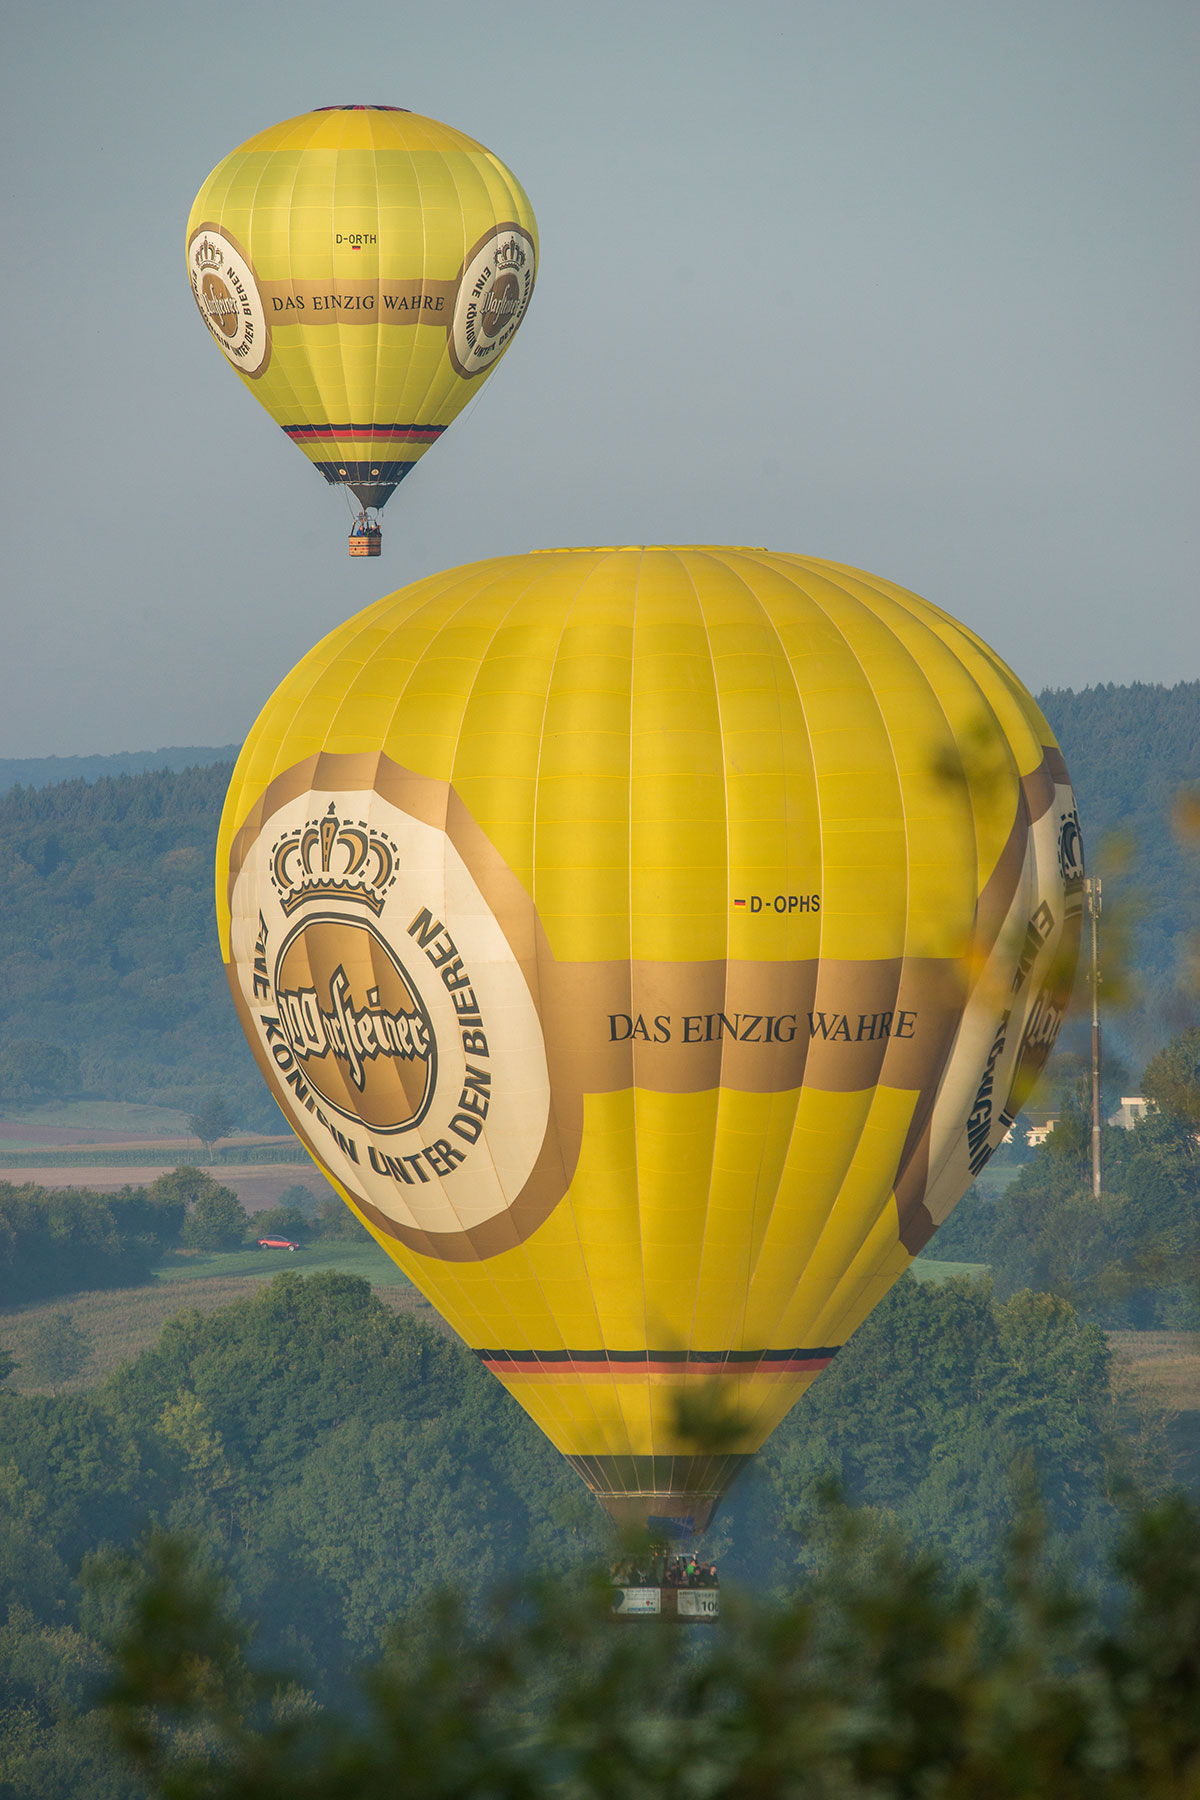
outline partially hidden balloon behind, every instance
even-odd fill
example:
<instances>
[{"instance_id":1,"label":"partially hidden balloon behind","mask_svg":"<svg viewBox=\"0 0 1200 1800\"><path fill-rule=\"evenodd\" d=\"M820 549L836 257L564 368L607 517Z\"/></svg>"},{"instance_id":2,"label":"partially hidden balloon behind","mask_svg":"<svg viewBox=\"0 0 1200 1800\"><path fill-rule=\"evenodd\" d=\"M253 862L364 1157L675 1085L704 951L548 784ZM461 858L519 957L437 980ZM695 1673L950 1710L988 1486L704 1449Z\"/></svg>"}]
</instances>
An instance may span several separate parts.
<instances>
[{"instance_id":1,"label":"partially hidden balloon behind","mask_svg":"<svg viewBox=\"0 0 1200 1800\"><path fill-rule=\"evenodd\" d=\"M1074 974L1084 882L1078 820L1063 759L1034 700L987 645L934 606L883 580L833 563L745 548L642 548L543 551L450 570L388 596L330 634L285 678L248 737L226 798L218 858L219 925L231 986L250 1043L285 1116L367 1228L527 1410L618 1519L706 1522L729 1481L915 1257L1002 1140L1054 1042Z\"/></svg>"},{"instance_id":2,"label":"partially hidden balloon behind","mask_svg":"<svg viewBox=\"0 0 1200 1800\"><path fill-rule=\"evenodd\" d=\"M187 258L192 294L215 343L248 388L327 481L352 491L362 507L380 507L496 367L524 318L536 276L537 236L533 211L518 181L495 155L464 133L415 113L380 105L318 108L256 134L223 159L201 188L188 218Z\"/></svg>"}]
</instances>

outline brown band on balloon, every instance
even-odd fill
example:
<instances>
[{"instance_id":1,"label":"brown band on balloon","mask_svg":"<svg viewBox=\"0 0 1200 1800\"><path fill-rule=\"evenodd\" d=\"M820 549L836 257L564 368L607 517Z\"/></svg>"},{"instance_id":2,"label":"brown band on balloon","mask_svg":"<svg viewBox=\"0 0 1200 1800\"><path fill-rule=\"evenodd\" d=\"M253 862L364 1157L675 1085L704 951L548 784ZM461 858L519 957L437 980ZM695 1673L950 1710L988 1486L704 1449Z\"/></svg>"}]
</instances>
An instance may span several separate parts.
<instances>
[{"instance_id":1,"label":"brown band on balloon","mask_svg":"<svg viewBox=\"0 0 1200 1800\"><path fill-rule=\"evenodd\" d=\"M1045 752L1042 761L1030 775L1022 778L1021 788L1029 812L1030 822L1037 822L1054 804L1057 785Z\"/></svg>"},{"instance_id":2,"label":"brown band on balloon","mask_svg":"<svg viewBox=\"0 0 1200 1800\"><path fill-rule=\"evenodd\" d=\"M1026 859L1030 829L1054 804L1057 784L1068 784L1065 763L1056 746L1044 746L1042 763L1021 780L1016 818L995 866L982 889L977 903L974 944L976 966L980 967L994 948L1012 907Z\"/></svg>"},{"instance_id":3,"label":"brown band on balloon","mask_svg":"<svg viewBox=\"0 0 1200 1800\"><path fill-rule=\"evenodd\" d=\"M446 833L480 888L518 962L542 1019L554 1089L560 1081L578 1094L619 1092L634 1088L681 1095L725 1087L748 1093L785 1092L807 1084L832 1092L855 1092L874 1085L886 1059L889 1085L920 1090L935 1075L947 1022L961 1007L960 977L955 960L931 958L657 961L629 959L557 963L529 893L449 784L405 770L380 753L316 753L272 781L230 844L229 898L250 847L274 812L307 792L373 791L409 815ZM670 1041L654 1042L656 1020L670 1017ZM640 1020L649 1038L632 1035Z\"/></svg>"},{"instance_id":4,"label":"brown band on balloon","mask_svg":"<svg viewBox=\"0 0 1200 1800\"><path fill-rule=\"evenodd\" d=\"M510 1391L531 1383L539 1388L560 1385L577 1388L581 1385L639 1385L643 1387L677 1387L681 1384L702 1384L732 1380L742 1384L752 1381L755 1386L789 1384L804 1392L828 1363L812 1364L806 1369L791 1365L780 1367L768 1364L750 1368L732 1366L675 1368L650 1365L638 1368L616 1365L599 1368L592 1365L544 1365L515 1368L509 1365L497 1365L485 1360L485 1364Z\"/></svg>"},{"instance_id":5,"label":"brown band on balloon","mask_svg":"<svg viewBox=\"0 0 1200 1800\"><path fill-rule=\"evenodd\" d=\"M885 1064L889 1086L920 1090L937 1070L942 1046L961 1009L961 979L955 962L935 958L740 960L613 962L546 964L539 992L546 1037L571 1041L568 1059L572 1077L585 1093L614 1093L631 1089L682 1094L725 1088L749 1094L788 1092L806 1085L829 1092L857 1092L875 1085Z\"/></svg>"},{"instance_id":6,"label":"brown band on balloon","mask_svg":"<svg viewBox=\"0 0 1200 1800\"><path fill-rule=\"evenodd\" d=\"M973 937L975 965L980 974L1010 916L1013 902L1024 870L1028 849L1031 820L1029 801L1024 782L1018 792L1017 815L993 871L982 888L977 903Z\"/></svg>"},{"instance_id":7,"label":"brown band on balloon","mask_svg":"<svg viewBox=\"0 0 1200 1800\"><path fill-rule=\"evenodd\" d=\"M417 274L410 277L356 277L333 273L323 279L293 277L257 283L269 319L277 326L350 324L429 325L444 330L453 310L458 281L435 281Z\"/></svg>"},{"instance_id":8,"label":"brown band on balloon","mask_svg":"<svg viewBox=\"0 0 1200 1800\"><path fill-rule=\"evenodd\" d=\"M478 885L523 972L542 1024L552 1096L544 1141L523 1191L505 1212L462 1232L430 1232L399 1224L356 1194L355 1204L379 1231L423 1255L454 1262L488 1258L523 1243L562 1198L573 1177L581 1146L584 1094L643 1090L683 1094L725 1088L747 1093L780 1093L806 1086L825 1092L860 1093L879 1084L918 1095L894 1181L902 1244L919 1249L935 1228L924 1205L934 1105L958 1030L966 995L963 963L953 958L656 961L631 959L558 964L529 893L449 784L404 769L381 753L316 753L271 781L231 843L229 896L249 850L274 812L309 791L373 791L414 818L446 832ZM990 952L1018 889L1032 814L1047 811L1045 762L1022 782L1017 819L981 896L976 921L977 952ZM257 1059L273 1088L276 1073L229 966L230 986ZM294 1128L321 1167L321 1151L297 1123Z\"/></svg>"},{"instance_id":9,"label":"brown band on balloon","mask_svg":"<svg viewBox=\"0 0 1200 1800\"><path fill-rule=\"evenodd\" d=\"M1071 781L1065 760L1059 747L1054 744L1043 746L1044 767L1048 772L1055 786L1071 787Z\"/></svg>"}]
</instances>

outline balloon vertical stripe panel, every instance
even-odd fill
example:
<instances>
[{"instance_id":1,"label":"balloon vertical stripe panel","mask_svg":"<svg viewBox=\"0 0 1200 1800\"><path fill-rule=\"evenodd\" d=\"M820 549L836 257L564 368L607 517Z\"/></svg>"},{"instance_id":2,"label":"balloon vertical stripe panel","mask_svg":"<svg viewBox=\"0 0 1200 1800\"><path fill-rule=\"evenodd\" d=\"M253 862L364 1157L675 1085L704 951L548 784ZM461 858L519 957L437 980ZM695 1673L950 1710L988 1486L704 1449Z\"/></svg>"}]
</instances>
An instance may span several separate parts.
<instances>
[{"instance_id":1,"label":"balloon vertical stripe panel","mask_svg":"<svg viewBox=\"0 0 1200 1800\"><path fill-rule=\"evenodd\" d=\"M1062 758L1032 698L986 646L929 603L862 572L800 556L732 548L639 547L530 553L449 571L388 596L324 639L281 684L247 740L225 804L217 869L221 936L233 995L262 1071L301 1139L367 1227L620 1518L706 1519L733 1477L927 1241L1002 1139L1054 1039L1076 958L1083 876L1077 815ZM717 1396L711 1444L680 1399Z\"/></svg>"}]
</instances>

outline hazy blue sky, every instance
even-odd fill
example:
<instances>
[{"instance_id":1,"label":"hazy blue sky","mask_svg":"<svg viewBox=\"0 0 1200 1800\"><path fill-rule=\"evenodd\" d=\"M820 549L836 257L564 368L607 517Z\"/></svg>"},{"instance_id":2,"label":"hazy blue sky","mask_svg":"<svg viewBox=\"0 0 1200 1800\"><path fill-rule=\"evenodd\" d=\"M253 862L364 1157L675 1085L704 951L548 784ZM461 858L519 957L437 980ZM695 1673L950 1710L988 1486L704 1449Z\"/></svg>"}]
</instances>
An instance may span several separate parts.
<instances>
[{"instance_id":1,"label":"hazy blue sky","mask_svg":"<svg viewBox=\"0 0 1200 1800\"><path fill-rule=\"evenodd\" d=\"M1157 0L795 0L795 4L547 3L266 0L188 7L128 0L44 0L8 11L1 54L5 173L3 498L5 617L0 756L67 754L240 739L277 680L319 636L356 609L430 570L547 544L704 541L760 544L848 561L914 588L983 632L1032 687L1200 676L1200 611L1196 603L1196 91L1200 8ZM500 372L390 502L380 561L348 561L345 508L243 389L209 341L187 289L182 236L192 197L213 165L254 130L316 105L363 100L403 105L458 125L498 152L524 183L539 217L543 262L532 308Z\"/></svg>"}]
</instances>

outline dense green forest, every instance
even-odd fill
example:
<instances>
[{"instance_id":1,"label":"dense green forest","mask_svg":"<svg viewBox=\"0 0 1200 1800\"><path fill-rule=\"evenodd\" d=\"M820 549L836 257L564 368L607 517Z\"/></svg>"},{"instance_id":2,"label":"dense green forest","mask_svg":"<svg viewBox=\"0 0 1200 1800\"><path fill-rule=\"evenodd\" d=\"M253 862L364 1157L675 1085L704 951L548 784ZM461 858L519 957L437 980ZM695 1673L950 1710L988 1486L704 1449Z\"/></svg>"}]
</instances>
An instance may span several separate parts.
<instances>
[{"instance_id":1,"label":"dense green forest","mask_svg":"<svg viewBox=\"0 0 1200 1800\"><path fill-rule=\"evenodd\" d=\"M10 1621L0 1641L0 1671L12 1709L0 1734L0 1776L37 1800L107 1791L71 1713L87 1696L113 1615L104 1572L150 1523L189 1540L255 1624L255 1658L284 1667L318 1703L347 1701L354 1666L385 1651L397 1618L419 1629L438 1590L452 1587L478 1618L496 1581L538 1568L560 1578L595 1564L611 1540L602 1513L528 1419L467 1351L410 1318L393 1314L354 1277L281 1275L250 1299L207 1317L186 1313L167 1326L158 1345L85 1394L32 1397L0 1393L0 1577ZM1120 1496L1131 1487L1160 1494L1175 1474L1164 1442L1120 1388L1103 1335L1056 1296L1023 1294L1001 1305L982 1283L919 1284L906 1276L776 1435L708 1538L724 1582L786 1597L827 1562L836 1531L825 1496L831 1476L860 1507L872 1538L894 1528L1001 1599L1006 1543L1034 1486L1040 1491L1053 1557L1071 1559L1092 1594L1106 1592L1105 1563L1121 1536Z\"/></svg>"},{"instance_id":2,"label":"dense green forest","mask_svg":"<svg viewBox=\"0 0 1200 1800\"><path fill-rule=\"evenodd\" d=\"M272 1234L308 1246L315 1240L354 1240L370 1245L369 1235L332 1189L320 1200L306 1185L285 1190L279 1205L249 1217L234 1191L218 1183L206 1170L185 1165L158 1177L146 1187L126 1186L117 1193L0 1182L0 1308L24 1305L85 1291L131 1288L156 1281L156 1273L179 1250L214 1253L240 1249Z\"/></svg>"},{"instance_id":3,"label":"dense green forest","mask_svg":"<svg viewBox=\"0 0 1200 1800\"><path fill-rule=\"evenodd\" d=\"M242 1126L281 1128L235 1019L216 945L213 900L213 863L217 826L231 768L217 766L68 783L40 789L17 787L0 797L0 1042L17 1054L0 1071L10 1098L27 1098L22 1072L44 1045L71 1052L77 1091L118 1099L152 1099L188 1109L215 1092L227 1095ZM43 1082L39 1093L70 1091L70 1075Z\"/></svg>"},{"instance_id":4,"label":"dense green forest","mask_svg":"<svg viewBox=\"0 0 1200 1800\"><path fill-rule=\"evenodd\" d=\"M230 764L221 762L176 772L119 773L39 787L40 774L0 795L0 1101L76 1090L111 1099L155 1100L189 1109L216 1092L228 1098L242 1127L275 1130L280 1124L237 1026L216 953L212 895L213 848ZM1135 1082L1148 1056L1191 1019L1189 985L1181 971L1200 932L1200 897L1195 852L1177 841L1170 820L1179 795L1200 782L1200 682L1171 687L1141 685L1047 692L1039 697L1063 746L1077 789L1092 866L1105 877L1107 954L1138 978L1130 1005L1109 1020L1109 1037L1127 1079ZM48 1050L66 1059L55 1071L46 1062Z\"/></svg>"},{"instance_id":5,"label":"dense green forest","mask_svg":"<svg viewBox=\"0 0 1200 1800\"><path fill-rule=\"evenodd\" d=\"M598 1616L603 1587L528 1582L480 1616L449 1603L395 1629L384 1658L363 1675L361 1706L346 1712L316 1706L305 1688L247 1658L248 1632L216 1582L170 1539L116 1569L120 1610L100 1718L161 1800L726 1800L1195 1800L1200 1778L1200 1512L1176 1498L1133 1515L1114 1562L1114 1594L1100 1607L1045 1563L1032 1517L1007 1556L1007 1592L1001 1607L979 1586L957 1583L858 1513L838 1517L826 1564L781 1607L741 1604L716 1633L688 1643L678 1631L615 1630Z\"/></svg>"},{"instance_id":6,"label":"dense green forest","mask_svg":"<svg viewBox=\"0 0 1200 1800\"><path fill-rule=\"evenodd\" d=\"M101 755L52 756L37 758L0 758L0 793L16 786L36 788L79 780L95 782L101 779L159 771L180 771L217 762L231 764L236 758L238 745L219 747L175 747Z\"/></svg>"},{"instance_id":7,"label":"dense green forest","mask_svg":"<svg viewBox=\"0 0 1200 1800\"><path fill-rule=\"evenodd\" d=\"M871 1684L926 1631L922 1682L941 1692L949 1737L912 1740L917 1690L884 1684L867 1738L899 1763L810 1790L840 1796L1104 1793L1194 1796L1186 1783L1155 1788L1134 1723L1101 1712L1076 1718L1079 1788L981 1786L981 1730L1053 1764L1065 1751L1046 1714L1021 1711L1017 1691L1093 1696L1118 1632L1138 1616L1142 1656L1152 1638L1168 1663L1137 1675L1179 1696L1200 1681L1200 1518L1166 1498L1175 1484L1196 1481L1195 1455L1130 1381L1098 1321L1192 1317L1200 1188L1200 1031L1176 1039L1148 1071L1161 1112L1109 1138L1111 1195L1098 1209L1088 1191L1087 1120L1074 1105L998 1203L974 1196L946 1229L959 1252L987 1252L997 1279L901 1280L769 1441L707 1535L732 1615L731 1636L693 1661L606 1650L585 1580L613 1548L602 1512L516 1404L458 1343L386 1305L353 1276L285 1273L222 1312L179 1314L152 1347L86 1392L0 1397L0 1794L38 1800L93 1796L384 1793L395 1741L424 1717L415 1671L450 1717L470 1718L475 1759L575 1724L609 1742L616 1699L652 1677L664 1684L643 1723L652 1736L675 1730L685 1764L698 1752L688 1734L730 1690L776 1717L768 1671L782 1654L816 1754L838 1763L848 1720L833 1730L804 1634L840 1617L840 1651ZM233 1196L204 1171L187 1168L119 1197L60 1192L39 1202L12 1188L0 1212L27 1236L35 1276L108 1210L111 1239L131 1256L247 1226ZM415 1759L413 1795L490 1793L477 1759L457 1784L429 1755ZM697 1716L679 1698L711 1653L713 1692ZM614 1783L622 1748L593 1770L597 1795L661 1791ZM114 1722L151 1782L141 1788L105 1736ZM497 1583L536 1581L488 1628ZM376 1789L329 1772L340 1757L375 1768ZM744 1691L720 1658L734 1656L768 1686ZM383 1715L367 1726L355 1670L373 1665L367 1704ZM1127 1731L1128 1785L1104 1759ZM579 1671L606 1668L607 1713ZM306 1789L294 1766L300 1745L324 1784ZM1012 1559L1033 1531L1042 1575ZM117 1667L107 1726L91 1703ZM927 1785L887 1784L909 1756ZM309 1213L282 1207L276 1222L317 1226ZM1196 1734L1183 1733L1182 1769L1190 1781ZM951 1757L954 1781L938 1788L941 1758ZM556 1792L549 1779L512 1795ZM760 1597L742 1612L738 1589Z\"/></svg>"}]
</instances>

